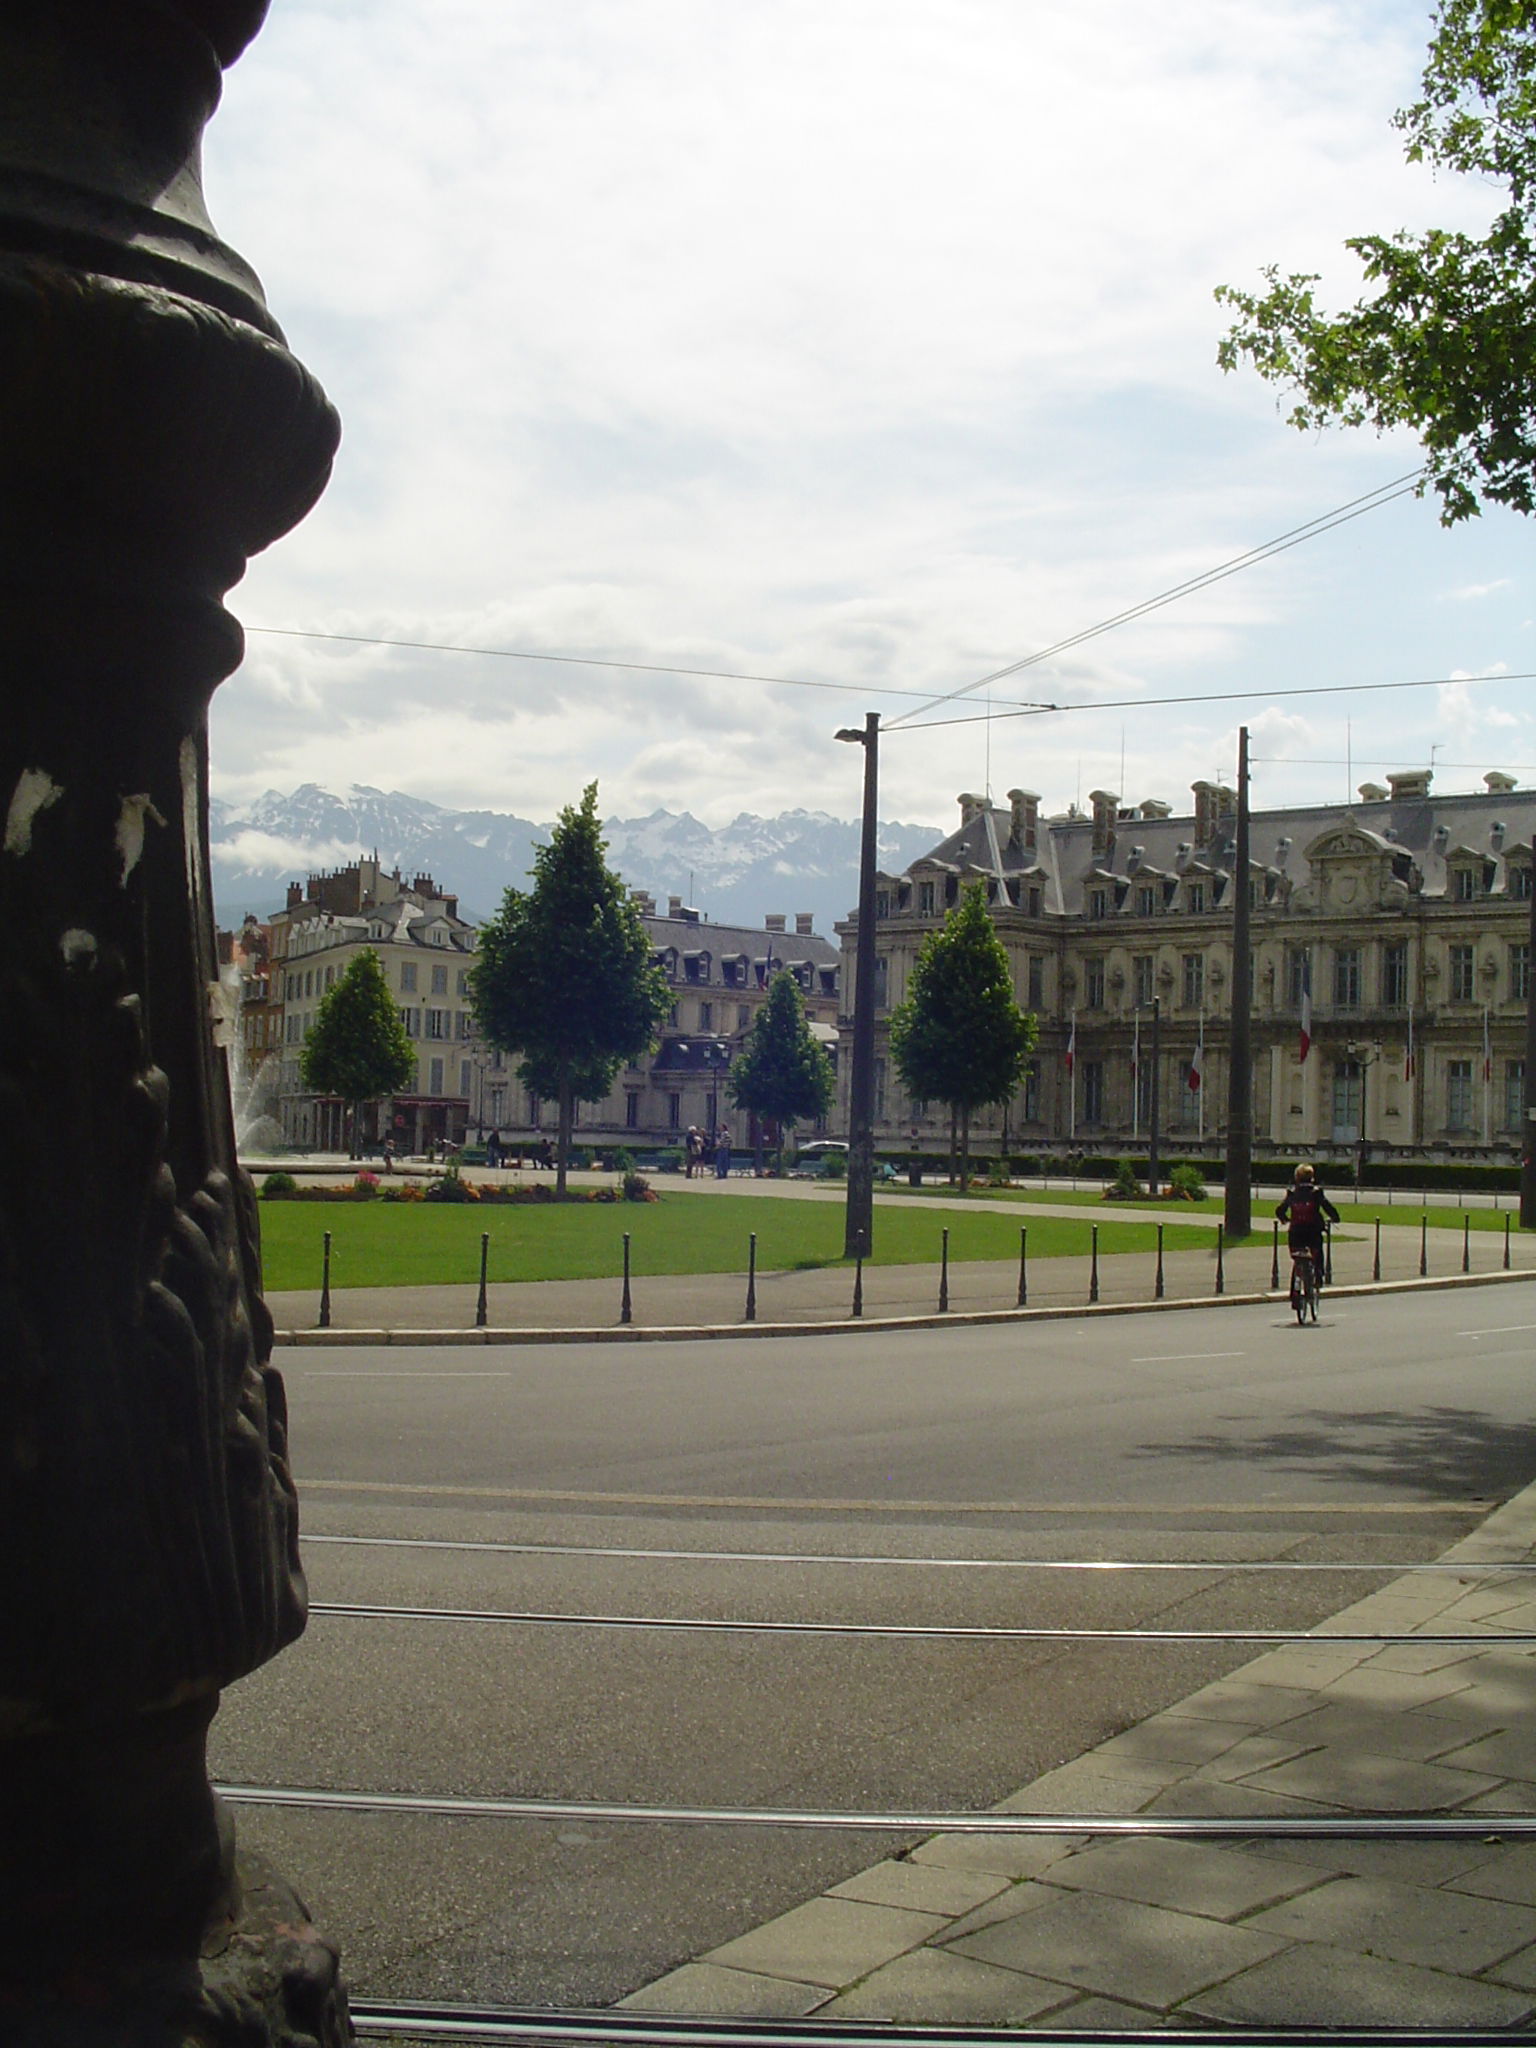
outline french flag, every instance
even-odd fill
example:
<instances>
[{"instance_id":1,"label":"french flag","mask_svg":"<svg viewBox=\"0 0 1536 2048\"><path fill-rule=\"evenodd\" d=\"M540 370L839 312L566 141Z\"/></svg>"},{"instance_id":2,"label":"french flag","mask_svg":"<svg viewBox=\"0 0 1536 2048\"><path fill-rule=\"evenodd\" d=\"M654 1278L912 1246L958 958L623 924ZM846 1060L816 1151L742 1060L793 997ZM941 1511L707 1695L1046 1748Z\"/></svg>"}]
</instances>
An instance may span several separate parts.
<instances>
[{"instance_id":1,"label":"french flag","mask_svg":"<svg viewBox=\"0 0 1536 2048\"><path fill-rule=\"evenodd\" d=\"M1204 1052L1204 1047L1202 1043L1197 1045L1192 1057L1188 1072L1187 1083L1189 1090L1193 1093L1197 1093L1201 1090Z\"/></svg>"},{"instance_id":2,"label":"french flag","mask_svg":"<svg viewBox=\"0 0 1536 2048\"><path fill-rule=\"evenodd\" d=\"M1074 1072L1075 1060L1076 1015L1074 1009L1071 1016L1070 1030L1065 1055L1065 1065L1066 1071L1069 1076Z\"/></svg>"}]
</instances>

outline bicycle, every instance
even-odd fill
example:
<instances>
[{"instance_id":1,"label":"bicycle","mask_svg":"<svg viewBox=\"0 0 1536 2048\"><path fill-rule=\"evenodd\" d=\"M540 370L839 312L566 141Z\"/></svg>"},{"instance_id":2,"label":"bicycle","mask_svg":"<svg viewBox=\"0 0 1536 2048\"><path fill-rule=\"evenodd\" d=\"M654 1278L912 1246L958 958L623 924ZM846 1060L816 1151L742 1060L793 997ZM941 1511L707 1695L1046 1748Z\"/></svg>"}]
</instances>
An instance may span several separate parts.
<instances>
[{"instance_id":1,"label":"bicycle","mask_svg":"<svg viewBox=\"0 0 1536 2048\"><path fill-rule=\"evenodd\" d=\"M1300 1327L1310 1319L1315 1325L1318 1319L1318 1306L1319 1294L1317 1270L1313 1255L1309 1250L1302 1248L1293 1253L1290 1288L1290 1303Z\"/></svg>"}]
</instances>

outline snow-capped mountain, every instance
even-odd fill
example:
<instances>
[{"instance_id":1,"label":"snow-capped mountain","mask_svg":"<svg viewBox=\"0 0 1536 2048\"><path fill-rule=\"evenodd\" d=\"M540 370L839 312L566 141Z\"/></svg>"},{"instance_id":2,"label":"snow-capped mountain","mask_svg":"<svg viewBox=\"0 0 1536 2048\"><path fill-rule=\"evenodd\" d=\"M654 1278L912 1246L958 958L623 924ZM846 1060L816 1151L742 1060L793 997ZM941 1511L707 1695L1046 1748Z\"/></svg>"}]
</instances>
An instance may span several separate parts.
<instances>
[{"instance_id":1,"label":"snow-capped mountain","mask_svg":"<svg viewBox=\"0 0 1536 2048\"><path fill-rule=\"evenodd\" d=\"M357 785L340 795L309 783L287 795L274 791L241 808L213 800L210 821L215 896L220 923L234 925L249 911L263 917L281 905L288 883L377 852L386 866L410 875L429 873L440 888L458 893L462 914L478 922L496 910L507 885L526 886L535 844L547 839L550 826L494 811L453 811L406 794ZM651 892L662 911L675 895L715 922L759 925L769 912L812 912L817 930L825 935L856 905L859 824L799 809L764 818L747 813L715 831L688 814L659 810L644 818L605 822L609 861L630 886ZM878 862L885 871L898 871L944 836L939 826L881 823Z\"/></svg>"}]
</instances>

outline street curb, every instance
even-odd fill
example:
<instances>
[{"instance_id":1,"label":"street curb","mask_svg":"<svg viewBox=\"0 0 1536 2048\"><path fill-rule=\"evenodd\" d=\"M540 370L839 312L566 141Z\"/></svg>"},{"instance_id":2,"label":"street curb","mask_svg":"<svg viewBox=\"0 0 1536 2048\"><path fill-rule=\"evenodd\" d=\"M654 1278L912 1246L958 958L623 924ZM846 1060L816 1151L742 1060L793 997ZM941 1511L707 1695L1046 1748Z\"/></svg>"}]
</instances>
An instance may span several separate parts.
<instances>
[{"instance_id":1,"label":"street curb","mask_svg":"<svg viewBox=\"0 0 1536 2048\"><path fill-rule=\"evenodd\" d=\"M580 1328L323 1329L275 1330L274 1346L314 1348L365 1346L405 1348L477 1345L499 1346L710 1341L737 1339L871 1335L944 1326L1023 1324L1078 1318L1285 1303L1286 1292L1269 1290L1172 1299L988 1310L932 1312L893 1317L771 1323L760 1322L705 1325L610 1325ZM1536 1278L1531 1268L1487 1273L1434 1276L1336 1286L1326 1290L1326 1299L1345 1299L1392 1293L1495 1285Z\"/></svg>"}]
</instances>

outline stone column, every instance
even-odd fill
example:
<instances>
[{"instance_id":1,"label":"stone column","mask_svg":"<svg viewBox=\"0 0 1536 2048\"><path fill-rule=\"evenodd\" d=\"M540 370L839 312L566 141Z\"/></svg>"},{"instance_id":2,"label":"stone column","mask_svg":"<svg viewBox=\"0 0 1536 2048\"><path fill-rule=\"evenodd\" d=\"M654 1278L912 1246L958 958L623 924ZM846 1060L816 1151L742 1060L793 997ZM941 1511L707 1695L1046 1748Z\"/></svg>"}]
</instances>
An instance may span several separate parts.
<instances>
[{"instance_id":1,"label":"stone column","mask_svg":"<svg viewBox=\"0 0 1536 2048\"><path fill-rule=\"evenodd\" d=\"M0 2030L9 2044L341 2040L347 2028L332 1957L271 1873L240 1870L206 1775L203 1744L222 1687L272 1656L302 1630L305 1610L281 1380L271 1366L253 1193L236 1168L209 890L206 715L212 691L240 662L243 636L221 602L251 555L294 525L324 488L338 427L320 389L284 347L251 271L217 241L201 205L197 150L222 74L260 24L266 0L8 0L0 20L0 1471Z\"/></svg>"}]
</instances>

